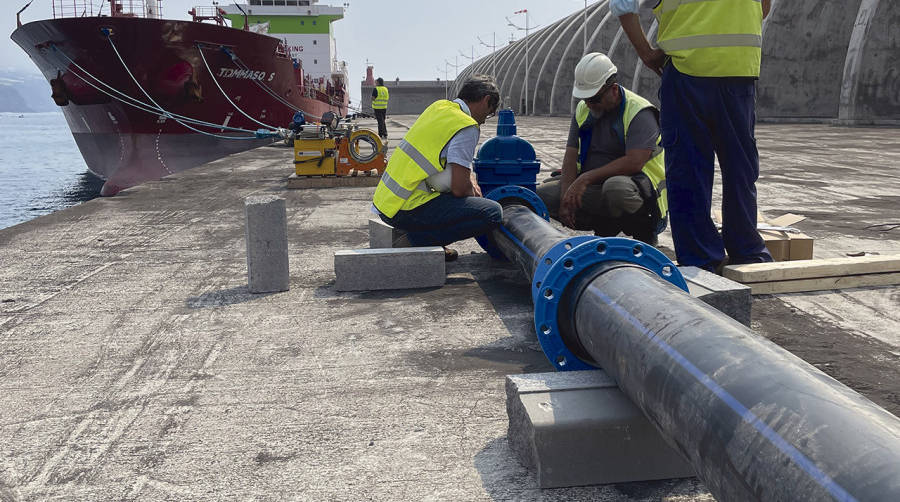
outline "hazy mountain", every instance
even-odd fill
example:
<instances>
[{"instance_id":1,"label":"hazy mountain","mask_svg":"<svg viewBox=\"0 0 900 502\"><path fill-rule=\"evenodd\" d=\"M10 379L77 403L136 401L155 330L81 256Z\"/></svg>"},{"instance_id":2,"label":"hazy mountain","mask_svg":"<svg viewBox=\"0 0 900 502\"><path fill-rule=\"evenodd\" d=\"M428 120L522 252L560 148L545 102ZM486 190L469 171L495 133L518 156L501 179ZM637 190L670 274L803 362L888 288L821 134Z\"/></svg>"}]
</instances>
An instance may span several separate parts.
<instances>
[{"instance_id":1,"label":"hazy mountain","mask_svg":"<svg viewBox=\"0 0 900 502\"><path fill-rule=\"evenodd\" d=\"M16 112L14 113L55 111L59 109L50 97L51 89L44 77L37 73L32 73L11 69L0 69L0 112Z\"/></svg>"}]
</instances>

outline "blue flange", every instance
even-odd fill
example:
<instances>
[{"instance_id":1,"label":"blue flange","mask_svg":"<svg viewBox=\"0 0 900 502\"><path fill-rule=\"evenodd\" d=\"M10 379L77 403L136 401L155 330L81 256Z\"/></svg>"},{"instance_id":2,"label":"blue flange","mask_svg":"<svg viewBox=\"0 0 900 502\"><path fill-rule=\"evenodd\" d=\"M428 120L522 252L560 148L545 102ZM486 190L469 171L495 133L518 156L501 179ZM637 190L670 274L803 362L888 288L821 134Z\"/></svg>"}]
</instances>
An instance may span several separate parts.
<instances>
[{"instance_id":1,"label":"blue flange","mask_svg":"<svg viewBox=\"0 0 900 502\"><path fill-rule=\"evenodd\" d=\"M564 255L579 245L589 241L593 241L598 239L598 237L586 235L571 237L557 243L542 257L533 275L535 279L532 284L532 294L533 304L537 305L539 295L543 279L547 274L552 265L556 263L560 257Z\"/></svg>"},{"instance_id":2,"label":"blue flange","mask_svg":"<svg viewBox=\"0 0 900 502\"><path fill-rule=\"evenodd\" d=\"M508 185L493 189L484 197L502 204L502 200L513 198L518 199L525 203L531 210L546 221L550 221L549 212L542 200L538 197L536 193L523 187L515 185ZM499 260L506 260L500 250L490 243L486 236L482 235L475 238L479 245L493 258Z\"/></svg>"},{"instance_id":3,"label":"blue flange","mask_svg":"<svg viewBox=\"0 0 900 502\"><path fill-rule=\"evenodd\" d=\"M665 280L688 292L686 283L679 269L662 253L653 247L641 242L626 238L602 238L582 236L588 238L567 251L565 244L573 239L564 240L545 254L534 276L533 291L537 291L534 310L535 327L539 341L545 354L558 371L586 370L596 368L578 359L566 346L561 336L557 319L560 298L571 280L588 267L607 261L617 261L635 264L652 271ZM565 251L553 257L549 255L559 247ZM540 276L537 272L543 272Z\"/></svg>"},{"instance_id":4,"label":"blue flange","mask_svg":"<svg viewBox=\"0 0 900 502\"><path fill-rule=\"evenodd\" d=\"M523 187L515 185L507 185L495 189L486 194L485 198L501 203L504 199L513 198L520 199L535 213L546 221L550 220L548 209L544 203L536 193Z\"/></svg>"}]
</instances>

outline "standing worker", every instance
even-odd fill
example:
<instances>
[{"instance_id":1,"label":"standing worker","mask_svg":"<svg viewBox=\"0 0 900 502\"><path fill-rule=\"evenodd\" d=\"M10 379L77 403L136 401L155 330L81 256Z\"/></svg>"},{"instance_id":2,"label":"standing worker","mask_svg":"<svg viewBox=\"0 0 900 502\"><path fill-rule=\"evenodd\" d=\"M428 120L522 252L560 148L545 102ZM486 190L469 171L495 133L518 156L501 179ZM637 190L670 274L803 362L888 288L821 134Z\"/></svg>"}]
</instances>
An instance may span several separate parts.
<instances>
[{"instance_id":1,"label":"standing worker","mask_svg":"<svg viewBox=\"0 0 900 502\"><path fill-rule=\"evenodd\" d=\"M674 245L679 264L697 266L715 272L725 264L771 262L772 258L757 231L757 196L755 184L759 174L759 161L755 138L755 82L760 74L762 21L769 12L770 0L697 1L667 0L611 0L610 6L644 64L662 77L660 88L662 143L664 147L668 198ZM721 238L710 216L715 154L719 158L723 187ZM659 24L657 42L660 48L652 48L643 31L638 14L641 4L651 4Z\"/></svg>"},{"instance_id":2,"label":"standing worker","mask_svg":"<svg viewBox=\"0 0 900 502\"><path fill-rule=\"evenodd\" d=\"M374 194L373 205L383 221L399 229L407 231L406 237L412 246L445 246L450 243L488 233L501 224L502 208L497 202L482 197L472 167L475 151L480 135L480 125L496 112L500 99L499 90L491 77L476 75L464 82L455 101L439 100L430 105L418 118L395 149ZM445 260L452 261L459 255L456 251L445 247Z\"/></svg>"},{"instance_id":3,"label":"standing worker","mask_svg":"<svg viewBox=\"0 0 900 502\"><path fill-rule=\"evenodd\" d=\"M576 65L573 97L580 99L571 123L560 176L544 182L537 189L537 193L547 207L552 217L562 222L565 226L579 230L593 230L596 235L607 237L616 235L621 231L651 245L657 244L657 234L665 228L666 202L663 151L661 147L657 109L648 101L617 83L617 68L607 56L601 53L588 53Z\"/></svg>"},{"instance_id":4,"label":"standing worker","mask_svg":"<svg viewBox=\"0 0 900 502\"><path fill-rule=\"evenodd\" d=\"M384 85L383 77L376 80L377 84L372 93L372 106L378 125L378 134L385 141L388 137L386 122L386 112L389 100L389 91Z\"/></svg>"}]
</instances>

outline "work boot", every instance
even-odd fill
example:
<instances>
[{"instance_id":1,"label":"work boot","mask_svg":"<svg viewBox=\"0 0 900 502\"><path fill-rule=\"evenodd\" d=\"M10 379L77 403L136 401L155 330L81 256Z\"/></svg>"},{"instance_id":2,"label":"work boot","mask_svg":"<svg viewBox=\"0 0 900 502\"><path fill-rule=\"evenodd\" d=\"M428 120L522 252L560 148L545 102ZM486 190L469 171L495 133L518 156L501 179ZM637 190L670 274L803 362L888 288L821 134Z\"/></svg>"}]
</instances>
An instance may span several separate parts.
<instances>
[{"instance_id":1,"label":"work boot","mask_svg":"<svg viewBox=\"0 0 900 502\"><path fill-rule=\"evenodd\" d=\"M445 261L446 262L450 262L455 261L458 257L458 252L455 250L450 248L444 247Z\"/></svg>"},{"instance_id":2,"label":"work boot","mask_svg":"<svg viewBox=\"0 0 900 502\"><path fill-rule=\"evenodd\" d=\"M658 235L652 230L644 232L635 232L632 236L633 239L638 240L652 246L656 247L658 244Z\"/></svg>"}]
</instances>

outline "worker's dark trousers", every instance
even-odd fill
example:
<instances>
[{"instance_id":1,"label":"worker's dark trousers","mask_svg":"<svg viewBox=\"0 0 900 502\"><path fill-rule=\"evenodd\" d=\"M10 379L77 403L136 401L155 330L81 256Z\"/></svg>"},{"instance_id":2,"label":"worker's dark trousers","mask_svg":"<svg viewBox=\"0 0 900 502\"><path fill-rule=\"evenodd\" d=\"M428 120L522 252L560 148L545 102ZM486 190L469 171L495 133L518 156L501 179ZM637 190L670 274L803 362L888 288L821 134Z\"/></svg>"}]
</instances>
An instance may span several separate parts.
<instances>
[{"instance_id":1,"label":"worker's dark trousers","mask_svg":"<svg viewBox=\"0 0 900 502\"><path fill-rule=\"evenodd\" d=\"M731 264L773 261L756 229L757 214L756 183L759 173L758 153L754 136L755 118L755 83L752 79L694 77L680 73L670 62L664 69L659 94L661 105L660 127L665 154L666 177L671 227L677 259L680 265L698 266L712 271L723 261L726 250ZM723 184L722 199L723 230L720 236L711 218L711 203L714 174L714 153L718 158Z\"/></svg>"},{"instance_id":2,"label":"worker's dark trousers","mask_svg":"<svg viewBox=\"0 0 900 502\"><path fill-rule=\"evenodd\" d=\"M388 134L386 126L386 109L374 109L374 114L377 121L378 127L378 131L379 137L383 138L387 138Z\"/></svg>"},{"instance_id":3,"label":"worker's dark trousers","mask_svg":"<svg viewBox=\"0 0 900 502\"><path fill-rule=\"evenodd\" d=\"M456 197L450 193L443 193L424 204L411 210L398 212L392 219L380 214L381 219L390 225L408 232L407 237L412 246L445 246L454 242L488 233L501 224L502 218L502 209L499 203L482 197Z\"/></svg>"}]
</instances>

